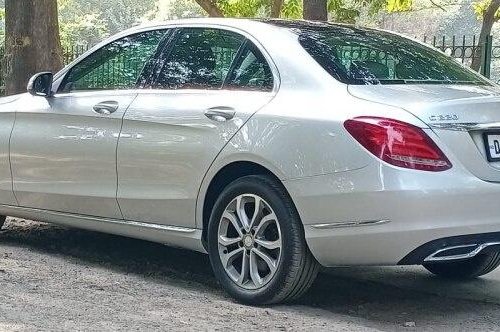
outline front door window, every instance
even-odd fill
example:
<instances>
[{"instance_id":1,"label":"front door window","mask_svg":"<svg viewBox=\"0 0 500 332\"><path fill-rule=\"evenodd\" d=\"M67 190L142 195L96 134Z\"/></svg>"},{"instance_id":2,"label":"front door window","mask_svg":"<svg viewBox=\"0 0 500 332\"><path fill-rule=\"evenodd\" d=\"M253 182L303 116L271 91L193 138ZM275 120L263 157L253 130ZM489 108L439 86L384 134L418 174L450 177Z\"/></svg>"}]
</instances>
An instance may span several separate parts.
<instances>
[{"instance_id":1,"label":"front door window","mask_svg":"<svg viewBox=\"0 0 500 332\"><path fill-rule=\"evenodd\" d=\"M106 90L129 89L135 88L136 84L145 65L148 61L155 53L159 44L166 32L165 30L155 30L140 33L122 38L111 43L103 47L87 57L73 67L66 76L59 92L85 91L92 90Z\"/></svg>"}]
</instances>

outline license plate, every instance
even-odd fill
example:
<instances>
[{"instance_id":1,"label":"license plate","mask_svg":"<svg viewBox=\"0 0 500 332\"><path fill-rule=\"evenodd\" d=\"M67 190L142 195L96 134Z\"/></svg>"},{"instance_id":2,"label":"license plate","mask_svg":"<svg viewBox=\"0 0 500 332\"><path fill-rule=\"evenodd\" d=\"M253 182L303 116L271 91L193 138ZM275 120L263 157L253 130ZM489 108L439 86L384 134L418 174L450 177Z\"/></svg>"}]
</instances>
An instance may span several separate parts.
<instances>
[{"instance_id":1,"label":"license plate","mask_svg":"<svg viewBox=\"0 0 500 332\"><path fill-rule=\"evenodd\" d=\"M500 161L500 132L498 133L485 133L483 134L488 161L492 162L496 161Z\"/></svg>"}]
</instances>

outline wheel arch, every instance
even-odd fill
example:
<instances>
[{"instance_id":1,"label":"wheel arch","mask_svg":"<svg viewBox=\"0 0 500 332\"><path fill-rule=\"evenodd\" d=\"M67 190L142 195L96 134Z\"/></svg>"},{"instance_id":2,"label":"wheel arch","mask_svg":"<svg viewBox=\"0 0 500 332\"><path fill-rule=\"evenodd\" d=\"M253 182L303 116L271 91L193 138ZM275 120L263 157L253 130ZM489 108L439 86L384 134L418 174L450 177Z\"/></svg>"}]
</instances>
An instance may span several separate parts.
<instances>
[{"instance_id":1,"label":"wheel arch","mask_svg":"<svg viewBox=\"0 0 500 332\"><path fill-rule=\"evenodd\" d=\"M212 177L206 189L199 202L201 206L201 216L202 236L203 245L206 249L206 243L207 229L212 209L218 197L227 185L239 178L250 175L268 175L281 183L280 178L268 168L257 162L245 160L231 162L222 167ZM286 188L283 187L287 193Z\"/></svg>"}]
</instances>

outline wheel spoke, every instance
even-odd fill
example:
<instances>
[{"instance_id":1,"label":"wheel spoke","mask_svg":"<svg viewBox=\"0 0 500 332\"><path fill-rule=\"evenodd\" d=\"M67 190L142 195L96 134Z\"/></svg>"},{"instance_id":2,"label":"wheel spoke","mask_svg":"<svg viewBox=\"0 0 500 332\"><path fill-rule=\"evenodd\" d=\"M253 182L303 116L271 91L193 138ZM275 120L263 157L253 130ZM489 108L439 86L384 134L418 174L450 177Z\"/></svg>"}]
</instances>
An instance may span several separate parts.
<instances>
[{"instance_id":1,"label":"wheel spoke","mask_svg":"<svg viewBox=\"0 0 500 332\"><path fill-rule=\"evenodd\" d=\"M238 284L242 285L247 279L249 271L250 259L249 255L244 252L242 256L242 261L241 272L239 277L237 281Z\"/></svg>"},{"instance_id":2,"label":"wheel spoke","mask_svg":"<svg viewBox=\"0 0 500 332\"><path fill-rule=\"evenodd\" d=\"M221 255L221 258L224 268L228 268L228 267L236 258L239 254L243 253L245 249L243 248L238 248L226 254Z\"/></svg>"},{"instance_id":3,"label":"wheel spoke","mask_svg":"<svg viewBox=\"0 0 500 332\"><path fill-rule=\"evenodd\" d=\"M219 238L219 244L226 247L237 243L242 240L242 237L230 238L227 237L223 235L220 235Z\"/></svg>"},{"instance_id":4,"label":"wheel spoke","mask_svg":"<svg viewBox=\"0 0 500 332\"><path fill-rule=\"evenodd\" d=\"M281 247L281 240L279 239L274 241L270 241L262 239L255 238L255 242L265 248L270 250L277 249Z\"/></svg>"},{"instance_id":5,"label":"wheel spoke","mask_svg":"<svg viewBox=\"0 0 500 332\"><path fill-rule=\"evenodd\" d=\"M250 229L251 229L255 226L261 211L262 207L262 202L260 198L261 197L256 196L254 197L255 205L254 212L250 221L249 228Z\"/></svg>"},{"instance_id":6,"label":"wheel spoke","mask_svg":"<svg viewBox=\"0 0 500 332\"><path fill-rule=\"evenodd\" d=\"M270 213L262 218L256 229L255 234L256 236L260 236L260 235L271 222L276 221L276 216L274 213Z\"/></svg>"},{"instance_id":7,"label":"wheel spoke","mask_svg":"<svg viewBox=\"0 0 500 332\"><path fill-rule=\"evenodd\" d=\"M245 208L245 196L239 196L236 201L236 212L239 219L244 229L248 232L250 229L250 221L246 213Z\"/></svg>"},{"instance_id":8,"label":"wheel spoke","mask_svg":"<svg viewBox=\"0 0 500 332\"><path fill-rule=\"evenodd\" d=\"M274 273L275 272L277 267L276 264L276 263L272 258L262 251L256 248L252 248L251 251L253 252L265 262L268 266L271 273Z\"/></svg>"},{"instance_id":9,"label":"wheel spoke","mask_svg":"<svg viewBox=\"0 0 500 332\"><path fill-rule=\"evenodd\" d=\"M225 211L222 217L230 221L233 226L238 233L239 237L242 238L243 236L242 227L238 222L237 218L231 213L227 211Z\"/></svg>"},{"instance_id":10,"label":"wheel spoke","mask_svg":"<svg viewBox=\"0 0 500 332\"><path fill-rule=\"evenodd\" d=\"M251 250L249 259L250 267L249 271L250 277L256 287L259 287L262 283L262 279L259 274L257 264L257 258L255 253Z\"/></svg>"}]
</instances>

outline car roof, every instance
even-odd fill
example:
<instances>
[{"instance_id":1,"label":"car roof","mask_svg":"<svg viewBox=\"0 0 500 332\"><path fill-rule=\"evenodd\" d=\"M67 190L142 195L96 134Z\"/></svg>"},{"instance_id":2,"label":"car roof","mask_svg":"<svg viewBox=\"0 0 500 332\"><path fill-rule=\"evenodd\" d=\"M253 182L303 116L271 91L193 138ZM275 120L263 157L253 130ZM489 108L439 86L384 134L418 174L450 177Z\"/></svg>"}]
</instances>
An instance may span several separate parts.
<instances>
[{"instance_id":1,"label":"car roof","mask_svg":"<svg viewBox=\"0 0 500 332\"><path fill-rule=\"evenodd\" d=\"M216 25L232 27L236 28L245 29L251 28L257 26L261 26L266 23L262 21L258 20L242 18L188 18L184 19L179 19L164 21L147 23L136 26L127 31L140 30L147 28L158 28L174 26L195 25Z\"/></svg>"},{"instance_id":2,"label":"car roof","mask_svg":"<svg viewBox=\"0 0 500 332\"><path fill-rule=\"evenodd\" d=\"M294 31L295 30L322 29L333 29L337 28L340 30L347 28L360 31L384 31L379 29L367 28L357 26L350 24L301 20L262 18L189 18L185 19L181 19L148 23L136 26L126 31L131 32L148 28L157 28L173 26L196 25L217 25L238 28L245 30L255 28L270 27L270 26Z\"/></svg>"}]
</instances>

